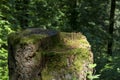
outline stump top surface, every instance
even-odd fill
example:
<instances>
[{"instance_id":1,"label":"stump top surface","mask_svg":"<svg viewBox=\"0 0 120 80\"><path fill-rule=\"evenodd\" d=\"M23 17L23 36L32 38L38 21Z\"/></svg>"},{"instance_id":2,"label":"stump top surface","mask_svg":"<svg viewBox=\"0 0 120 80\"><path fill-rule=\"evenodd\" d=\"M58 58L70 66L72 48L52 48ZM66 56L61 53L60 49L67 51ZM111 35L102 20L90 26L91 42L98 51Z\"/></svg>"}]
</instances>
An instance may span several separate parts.
<instances>
[{"instance_id":1,"label":"stump top surface","mask_svg":"<svg viewBox=\"0 0 120 80\"><path fill-rule=\"evenodd\" d=\"M40 34L51 36L57 34L58 32L54 30L43 29L39 28L30 28L28 29L27 29L23 31L23 35L26 36L30 35L35 34L35 35Z\"/></svg>"},{"instance_id":2,"label":"stump top surface","mask_svg":"<svg viewBox=\"0 0 120 80\"><path fill-rule=\"evenodd\" d=\"M34 43L39 42L43 39L47 38L47 39L53 36L55 36L59 35L59 32L54 30L43 29L39 28L27 28L29 29L25 29L25 30L13 33L12 33L8 36L8 40L11 44L15 45L22 44L27 44L32 43L30 44ZM56 40L58 41L57 38Z\"/></svg>"}]
</instances>

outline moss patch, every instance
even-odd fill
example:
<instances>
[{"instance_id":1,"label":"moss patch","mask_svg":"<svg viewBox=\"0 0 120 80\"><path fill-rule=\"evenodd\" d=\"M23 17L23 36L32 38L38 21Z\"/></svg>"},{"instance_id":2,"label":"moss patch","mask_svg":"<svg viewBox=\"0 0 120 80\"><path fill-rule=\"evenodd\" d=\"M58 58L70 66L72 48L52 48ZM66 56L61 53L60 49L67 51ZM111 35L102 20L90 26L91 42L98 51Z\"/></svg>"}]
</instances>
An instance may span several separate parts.
<instances>
[{"instance_id":1,"label":"moss patch","mask_svg":"<svg viewBox=\"0 0 120 80\"><path fill-rule=\"evenodd\" d=\"M73 33L72 34L68 33L62 33L60 34L61 38L61 43L59 44L54 48L49 51L46 51L45 55L46 55L48 60L47 61L46 66L43 70L42 72L43 80L44 78L49 76L52 79L47 79L45 80L50 80L54 79L55 75L58 75L56 74L63 76L61 75L66 75L71 74L72 78L77 78L77 76L73 73L77 73L81 71L82 71L84 62L89 62L90 51L89 51L90 46L85 37L81 34ZM66 80L64 77L63 80ZM77 38L76 35L77 34Z\"/></svg>"},{"instance_id":2,"label":"moss patch","mask_svg":"<svg viewBox=\"0 0 120 80\"><path fill-rule=\"evenodd\" d=\"M42 39L47 37L47 35L42 35L44 34L40 35L42 34L36 35L32 34L34 35L26 36L28 37L23 37L20 41L21 44L32 44L30 43L34 44L41 40Z\"/></svg>"}]
</instances>

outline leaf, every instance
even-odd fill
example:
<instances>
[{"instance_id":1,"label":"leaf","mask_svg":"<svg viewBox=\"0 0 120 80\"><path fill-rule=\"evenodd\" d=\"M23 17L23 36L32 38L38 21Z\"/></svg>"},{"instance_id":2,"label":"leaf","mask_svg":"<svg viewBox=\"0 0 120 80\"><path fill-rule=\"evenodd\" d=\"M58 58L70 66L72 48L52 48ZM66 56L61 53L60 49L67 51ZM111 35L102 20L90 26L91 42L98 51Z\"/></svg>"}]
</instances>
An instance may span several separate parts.
<instances>
[{"instance_id":1,"label":"leaf","mask_svg":"<svg viewBox=\"0 0 120 80\"><path fill-rule=\"evenodd\" d=\"M96 67L96 64L89 64L89 66L87 67L91 68L91 69Z\"/></svg>"}]
</instances>

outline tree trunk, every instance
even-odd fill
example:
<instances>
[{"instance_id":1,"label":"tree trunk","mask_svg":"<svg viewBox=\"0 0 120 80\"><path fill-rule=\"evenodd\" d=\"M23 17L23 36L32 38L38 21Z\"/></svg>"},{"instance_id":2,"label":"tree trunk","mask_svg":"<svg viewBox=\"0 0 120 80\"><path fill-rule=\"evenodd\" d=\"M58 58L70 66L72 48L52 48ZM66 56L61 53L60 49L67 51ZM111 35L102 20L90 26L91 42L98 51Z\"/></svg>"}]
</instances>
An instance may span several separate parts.
<instances>
[{"instance_id":1,"label":"tree trunk","mask_svg":"<svg viewBox=\"0 0 120 80\"><path fill-rule=\"evenodd\" d=\"M8 56L9 74L9 80L74 80L72 79L81 80L87 80L87 73L88 71L92 71L93 70L88 67L89 64L93 63L93 56L90 47L89 43L87 41L85 36L84 36L80 33L68 33L62 32L60 33L55 31L47 30L42 30L37 28L35 29L28 29L22 32L17 33L9 35L8 40L9 52Z\"/></svg>"},{"instance_id":2,"label":"tree trunk","mask_svg":"<svg viewBox=\"0 0 120 80\"><path fill-rule=\"evenodd\" d=\"M24 29L28 27L28 10L29 6L28 8L29 4L29 0L16 0L15 3L15 8L17 13L15 14L17 14L16 17L18 20L21 28Z\"/></svg>"},{"instance_id":3,"label":"tree trunk","mask_svg":"<svg viewBox=\"0 0 120 80\"><path fill-rule=\"evenodd\" d=\"M113 42L113 38L114 24L114 20L115 12L116 0L111 0L111 8L110 15L110 19L109 23L110 21L109 29L109 33L110 37L108 41L108 54L111 55L112 55L112 50Z\"/></svg>"},{"instance_id":4,"label":"tree trunk","mask_svg":"<svg viewBox=\"0 0 120 80\"><path fill-rule=\"evenodd\" d=\"M72 31L75 31L76 32L78 28L77 23L78 14L77 9L77 2L79 1L75 0L70 1L67 3L69 3L69 7L68 14L70 15L68 15L70 27L71 27Z\"/></svg>"}]
</instances>

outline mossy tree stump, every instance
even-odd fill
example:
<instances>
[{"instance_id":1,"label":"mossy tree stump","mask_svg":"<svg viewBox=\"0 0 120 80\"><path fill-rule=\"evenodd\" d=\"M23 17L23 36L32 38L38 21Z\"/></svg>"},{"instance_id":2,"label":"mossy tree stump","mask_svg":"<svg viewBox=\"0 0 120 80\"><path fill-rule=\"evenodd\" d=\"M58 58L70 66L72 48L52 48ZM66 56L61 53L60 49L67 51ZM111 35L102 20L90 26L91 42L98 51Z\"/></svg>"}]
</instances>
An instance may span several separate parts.
<instances>
[{"instance_id":1,"label":"mossy tree stump","mask_svg":"<svg viewBox=\"0 0 120 80\"><path fill-rule=\"evenodd\" d=\"M33 28L35 29L28 29L21 32L10 34L8 38L9 53L8 56L9 76L9 80L87 80L86 76L88 71L92 71L88 67L89 64L93 63L93 58L90 47L89 43L87 41L85 36L84 36L80 33L71 33L59 32L51 30L45 30L37 28Z\"/></svg>"}]
</instances>

